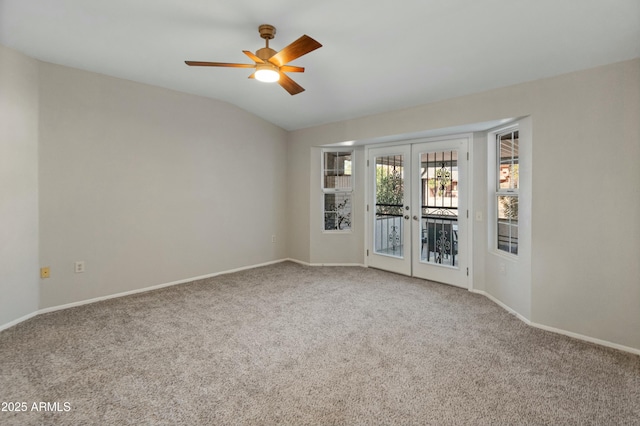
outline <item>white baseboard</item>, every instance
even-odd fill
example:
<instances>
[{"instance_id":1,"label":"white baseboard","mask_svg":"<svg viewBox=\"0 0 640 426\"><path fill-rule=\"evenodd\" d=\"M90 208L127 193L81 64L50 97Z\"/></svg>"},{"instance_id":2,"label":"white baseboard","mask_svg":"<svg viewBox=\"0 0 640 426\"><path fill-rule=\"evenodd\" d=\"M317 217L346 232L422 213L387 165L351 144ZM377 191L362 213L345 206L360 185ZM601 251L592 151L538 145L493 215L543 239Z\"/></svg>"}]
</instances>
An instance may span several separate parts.
<instances>
[{"instance_id":1,"label":"white baseboard","mask_svg":"<svg viewBox=\"0 0 640 426\"><path fill-rule=\"evenodd\" d=\"M537 328L591 343L627 352L638 355L640 355L640 349L634 348L608 341L599 339L592 337L549 326L531 321L485 291L475 290L470 290L471 292L483 295L528 325Z\"/></svg>"},{"instance_id":2,"label":"white baseboard","mask_svg":"<svg viewBox=\"0 0 640 426\"><path fill-rule=\"evenodd\" d=\"M39 310L31 313L21 317L2 325L0 325L0 331L2 331L9 328L14 326L22 322L32 318L40 314Z\"/></svg>"},{"instance_id":3,"label":"white baseboard","mask_svg":"<svg viewBox=\"0 0 640 426\"><path fill-rule=\"evenodd\" d=\"M350 267L367 267L363 264L351 263L311 263L310 266L331 266Z\"/></svg>"},{"instance_id":4,"label":"white baseboard","mask_svg":"<svg viewBox=\"0 0 640 426\"><path fill-rule=\"evenodd\" d=\"M161 284L119 293L93 298L61 305L39 309L39 310L0 326L0 331L7 329L29 319L41 314L57 311L80 306L110 299L117 298L150 291L181 284L188 283L194 281L232 273L283 262L290 259L279 259L273 261L231 269L223 271Z\"/></svg>"},{"instance_id":5,"label":"white baseboard","mask_svg":"<svg viewBox=\"0 0 640 426\"><path fill-rule=\"evenodd\" d=\"M38 315L84 305L101 301L145 292L217 276L284 262L289 261L307 266L350 266L367 267L363 264L343 263L328 264L310 263L291 258L286 258L258 264L246 266L209 274L166 283L129 291L85 300L52 307L44 308L21 317L0 326L0 332ZM528 325L541 329L603 346L635 354L640 356L640 349L630 347L561 329L533 322L517 312L487 292L479 290L471 289L471 292L482 295L486 297Z\"/></svg>"},{"instance_id":6,"label":"white baseboard","mask_svg":"<svg viewBox=\"0 0 640 426\"><path fill-rule=\"evenodd\" d=\"M484 291L472 289L468 291L482 295L486 297L495 303L508 312L527 324L528 325L532 325L531 321L519 313L490 294Z\"/></svg>"},{"instance_id":7,"label":"white baseboard","mask_svg":"<svg viewBox=\"0 0 640 426\"><path fill-rule=\"evenodd\" d=\"M307 262L292 258L288 258L284 260L292 262L306 266L311 266L311 264Z\"/></svg>"},{"instance_id":8,"label":"white baseboard","mask_svg":"<svg viewBox=\"0 0 640 426\"><path fill-rule=\"evenodd\" d=\"M286 261L290 261L296 263L306 266L314 266L312 267L321 266L335 266L358 267L366 267L366 265L357 263L311 263L291 258L287 258Z\"/></svg>"},{"instance_id":9,"label":"white baseboard","mask_svg":"<svg viewBox=\"0 0 640 426\"><path fill-rule=\"evenodd\" d=\"M295 259L289 258L285 258L276 260L227 270L223 271L184 279L123 292L98 297L51 307L43 308L5 324L0 325L0 331L7 329L36 316L42 314L71 308L102 301L150 291L203 279L211 278L216 276L233 273L241 271L284 262L289 261L308 266L365 266L360 264L312 264Z\"/></svg>"},{"instance_id":10,"label":"white baseboard","mask_svg":"<svg viewBox=\"0 0 640 426\"><path fill-rule=\"evenodd\" d=\"M560 334L570 337L588 342L607 347L638 355L640 355L640 349L638 349L603 340L584 335L545 325L532 322L529 322L531 326L544 330Z\"/></svg>"}]
</instances>

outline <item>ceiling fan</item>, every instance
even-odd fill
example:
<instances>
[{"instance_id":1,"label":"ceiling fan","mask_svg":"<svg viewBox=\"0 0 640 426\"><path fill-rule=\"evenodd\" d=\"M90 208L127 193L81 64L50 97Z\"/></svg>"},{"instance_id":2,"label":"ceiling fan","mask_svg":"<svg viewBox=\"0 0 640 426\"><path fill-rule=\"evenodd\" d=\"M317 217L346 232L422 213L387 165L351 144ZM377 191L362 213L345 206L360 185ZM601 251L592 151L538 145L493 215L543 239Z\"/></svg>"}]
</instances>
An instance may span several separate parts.
<instances>
[{"instance_id":1,"label":"ceiling fan","mask_svg":"<svg viewBox=\"0 0 640 426\"><path fill-rule=\"evenodd\" d=\"M213 62L185 61L186 65L193 66L230 67L237 68L254 68L257 70L248 77L254 78L260 81L269 82L277 82L293 96L305 90L298 84L285 74L285 72L304 72L304 68L286 64L323 46L312 38L306 35L302 36L278 52L269 47L269 40L274 38L277 29L271 25L265 24L259 26L260 37L266 40L266 47L257 50L255 54L246 50L242 52L255 62L254 64L244 64Z\"/></svg>"}]
</instances>

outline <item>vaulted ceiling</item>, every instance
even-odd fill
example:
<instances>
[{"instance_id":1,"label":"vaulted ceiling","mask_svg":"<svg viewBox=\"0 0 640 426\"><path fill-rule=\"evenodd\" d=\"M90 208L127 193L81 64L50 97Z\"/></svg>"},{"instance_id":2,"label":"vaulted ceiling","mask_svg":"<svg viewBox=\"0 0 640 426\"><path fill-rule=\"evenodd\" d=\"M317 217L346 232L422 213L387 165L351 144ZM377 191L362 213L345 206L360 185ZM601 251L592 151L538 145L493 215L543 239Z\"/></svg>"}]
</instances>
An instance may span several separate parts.
<instances>
[{"instance_id":1,"label":"vaulted ceiling","mask_svg":"<svg viewBox=\"0 0 640 426\"><path fill-rule=\"evenodd\" d=\"M311 2L296 0L187 0L0 0L0 43L36 59L226 101L289 130L408 107L619 61L640 57L640 0L423 0L373 2L369 0L330 0ZM323 47L290 63L307 69L304 73L290 74L306 91L293 97L277 85L247 79L252 69L186 67L185 60L251 63L241 50L255 51L265 45L258 33L259 24L273 24L278 30L269 46L278 51L305 33L322 43Z\"/></svg>"}]
</instances>

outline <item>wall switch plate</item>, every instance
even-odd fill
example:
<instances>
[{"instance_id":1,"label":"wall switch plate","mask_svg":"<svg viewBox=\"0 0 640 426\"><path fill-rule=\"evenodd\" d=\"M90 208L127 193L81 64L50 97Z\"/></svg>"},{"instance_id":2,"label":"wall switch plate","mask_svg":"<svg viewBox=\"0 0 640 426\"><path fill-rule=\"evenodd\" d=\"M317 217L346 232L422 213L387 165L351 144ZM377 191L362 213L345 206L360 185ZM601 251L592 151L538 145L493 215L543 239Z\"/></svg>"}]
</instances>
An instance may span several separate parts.
<instances>
[{"instance_id":1,"label":"wall switch plate","mask_svg":"<svg viewBox=\"0 0 640 426\"><path fill-rule=\"evenodd\" d=\"M276 243L276 235L272 235L271 240L272 243Z\"/></svg>"},{"instance_id":2,"label":"wall switch plate","mask_svg":"<svg viewBox=\"0 0 640 426\"><path fill-rule=\"evenodd\" d=\"M43 278L49 278L50 276L50 267L43 267L41 268L40 269L40 277Z\"/></svg>"},{"instance_id":3,"label":"wall switch plate","mask_svg":"<svg viewBox=\"0 0 640 426\"><path fill-rule=\"evenodd\" d=\"M84 273L85 271L85 262L83 261L76 261L75 263L74 272L77 273Z\"/></svg>"}]
</instances>

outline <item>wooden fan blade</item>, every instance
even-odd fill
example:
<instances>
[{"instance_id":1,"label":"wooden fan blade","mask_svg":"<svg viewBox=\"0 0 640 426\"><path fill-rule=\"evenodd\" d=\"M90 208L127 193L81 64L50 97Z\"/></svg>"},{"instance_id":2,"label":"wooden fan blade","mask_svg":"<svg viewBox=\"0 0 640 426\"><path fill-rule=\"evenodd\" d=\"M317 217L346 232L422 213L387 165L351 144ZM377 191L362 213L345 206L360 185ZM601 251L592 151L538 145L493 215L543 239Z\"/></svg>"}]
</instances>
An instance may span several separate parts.
<instances>
[{"instance_id":1,"label":"wooden fan blade","mask_svg":"<svg viewBox=\"0 0 640 426\"><path fill-rule=\"evenodd\" d=\"M245 68L255 68L255 64L243 64L231 63L211 62L189 61L185 61L186 64L190 66L201 66L222 67Z\"/></svg>"},{"instance_id":2,"label":"wooden fan blade","mask_svg":"<svg viewBox=\"0 0 640 426\"><path fill-rule=\"evenodd\" d=\"M260 58L251 52L249 51L243 50L243 53L249 57L251 59L257 63L264 63L264 61Z\"/></svg>"},{"instance_id":3,"label":"wooden fan blade","mask_svg":"<svg viewBox=\"0 0 640 426\"><path fill-rule=\"evenodd\" d=\"M320 43L306 35L304 35L295 41L270 58L269 61L275 65L280 67L295 59L296 59L323 46Z\"/></svg>"},{"instance_id":4,"label":"wooden fan blade","mask_svg":"<svg viewBox=\"0 0 640 426\"><path fill-rule=\"evenodd\" d=\"M287 72L304 72L305 68L303 67L299 67L287 65L283 65L285 66L280 67L280 71Z\"/></svg>"},{"instance_id":5,"label":"wooden fan blade","mask_svg":"<svg viewBox=\"0 0 640 426\"><path fill-rule=\"evenodd\" d=\"M280 78L278 81L279 84L292 95L295 95L304 91L305 89L303 88L284 73L280 71Z\"/></svg>"},{"instance_id":6,"label":"wooden fan blade","mask_svg":"<svg viewBox=\"0 0 640 426\"><path fill-rule=\"evenodd\" d=\"M255 72L251 74L248 78L251 79L255 79Z\"/></svg>"}]
</instances>

